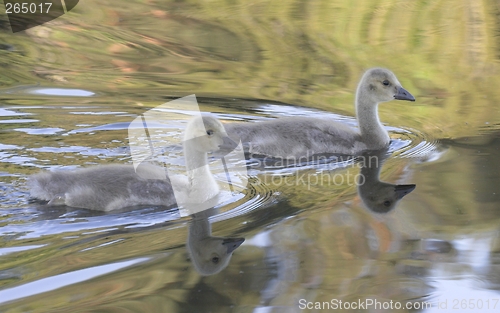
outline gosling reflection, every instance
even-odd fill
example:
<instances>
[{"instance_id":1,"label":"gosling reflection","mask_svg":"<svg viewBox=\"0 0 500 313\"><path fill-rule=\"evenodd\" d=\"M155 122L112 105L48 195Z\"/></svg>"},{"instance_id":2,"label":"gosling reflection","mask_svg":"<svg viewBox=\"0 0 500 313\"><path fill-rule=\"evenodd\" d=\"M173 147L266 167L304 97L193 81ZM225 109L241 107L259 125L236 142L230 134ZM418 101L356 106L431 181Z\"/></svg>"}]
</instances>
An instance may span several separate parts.
<instances>
[{"instance_id":1,"label":"gosling reflection","mask_svg":"<svg viewBox=\"0 0 500 313\"><path fill-rule=\"evenodd\" d=\"M193 214L191 223L190 223L188 232L187 249L190 255L191 261L198 273L205 276L216 274L226 268L231 258L233 252L244 242L245 238L237 238L215 237L211 236L211 227L209 219L212 210L208 210L199 213Z\"/></svg>"},{"instance_id":2,"label":"gosling reflection","mask_svg":"<svg viewBox=\"0 0 500 313\"><path fill-rule=\"evenodd\" d=\"M378 213L387 213L394 209L399 201L405 196L410 193L416 188L416 184L406 184L396 185L380 181L379 174L383 163L388 156L387 152L384 150L376 153L372 152L363 154L363 161L360 173L360 180L357 187L358 193L364 205L373 212Z\"/></svg>"}]
</instances>

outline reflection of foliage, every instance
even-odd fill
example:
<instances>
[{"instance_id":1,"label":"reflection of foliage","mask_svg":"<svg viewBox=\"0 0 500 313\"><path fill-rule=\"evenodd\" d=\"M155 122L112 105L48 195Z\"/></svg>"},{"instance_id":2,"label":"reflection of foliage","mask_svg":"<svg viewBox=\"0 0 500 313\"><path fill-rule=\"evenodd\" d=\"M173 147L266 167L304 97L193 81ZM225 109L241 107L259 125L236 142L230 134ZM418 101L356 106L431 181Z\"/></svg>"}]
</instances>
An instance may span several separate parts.
<instances>
[{"instance_id":1,"label":"reflection of foliage","mask_svg":"<svg viewBox=\"0 0 500 313\"><path fill-rule=\"evenodd\" d=\"M4 86L39 81L49 84L73 86L116 95L176 96L191 93L210 96L260 98L332 109L332 105L351 114L353 91L363 69L373 66L383 66L393 69L407 88L417 96L417 106L401 105L393 106L397 116L407 120L407 126L423 129L440 136L456 136L471 132L455 125L467 122L469 126L477 126L494 117L484 108L500 99L497 89L487 87L498 84L498 50L494 35L499 22L496 16L500 8L491 1L465 1L461 7L448 0L404 3L397 1L369 1L363 6L342 0L306 2L284 1L270 3L266 1L157 2L132 1L122 2L90 0L55 21L27 31L28 36L2 34L3 42L15 47L15 51L0 51L5 60L1 66L9 72L0 74L0 81ZM384 121L393 124L398 123L388 115L383 106Z\"/></svg>"},{"instance_id":2,"label":"reflection of foliage","mask_svg":"<svg viewBox=\"0 0 500 313\"><path fill-rule=\"evenodd\" d=\"M12 94L2 94L2 105L33 106L29 111L41 122L24 123L23 127L59 127L67 131L80 127L126 123L150 106L192 93L226 99L210 107L204 98L204 109L240 113L249 102L232 101L232 97L259 98L317 107L353 115L353 92L362 71L370 66L383 66L394 70L405 87L417 97L415 105L395 102L381 107L381 119L391 125L404 125L437 137L472 135L488 121L490 126L499 121L499 52L500 6L491 0L381 1L324 0L320 1L258 1L86 0L69 13L43 26L13 35L5 28L6 16L0 16L0 87L30 84L83 88L98 93L100 97L80 99L61 97L49 108L52 99ZM412 252L402 238L439 233L444 237L479 229L496 229L498 224L497 146L490 148L478 145L477 151L462 149L459 156L410 171L403 159L394 159L383 166L382 179L394 182L405 173L419 173L407 182L418 183L417 191L394 212L397 223L380 223L367 214L355 197L345 208L344 200L353 198L355 187L322 185L308 191L301 185L279 187L290 203L264 208L216 224L214 230L235 233L233 228L242 227L247 235L287 216L300 215L284 222L273 248L283 249L289 264L300 264L300 276L281 285L279 299L284 303L302 293L313 299L327 301L342 288L346 295L382 294L386 298L406 299L415 297L388 293L409 290L426 291L420 278L413 280L393 269L406 263L424 272L430 261L404 258ZM48 297L44 293L36 299L37 305L13 303L18 311L62 307L103 309L132 306L139 311L176 311L192 293L198 298L205 282L214 282L209 294L216 299L232 299L243 293L247 304L259 303L265 283L272 273L263 270L271 265L256 263L257 248L250 245L239 251L224 276L198 283L181 248L185 239L184 227L126 234L60 233L32 239L6 241L5 247L42 244L46 246L4 258L0 270L7 274L0 282L2 288L46 277L121 260L158 253L157 259L149 264L60 289ZM11 131L13 124L0 124L3 144L19 145L19 149L5 153L1 157L35 157L39 165L77 165L129 160L122 153L111 157L109 151L126 146L126 128L102 131L97 135L85 132L68 136L32 135ZM79 147L105 151L106 160L100 154L55 153L51 150L27 151L24 147ZM39 170L16 163L2 162L3 173L31 173ZM95 106L92 111L123 111L128 114L97 115L91 118L68 112L87 110L85 106ZM11 199L20 186L0 190ZM348 168L331 174L358 173L356 168ZM395 254L389 247L399 243L405 248ZM378 249L370 249L369 237L378 240ZM0 222L12 224L10 216L3 214ZM26 205L9 202L1 205L7 207ZM304 213L296 212L294 206L305 208ZM11 176L4 176L1 181L11 181ZM209 308L222 309L214 302ZM43 214L39 220L51 220ZM321 283L320 292L313 283Z\"/></svg>"}]
</instances>

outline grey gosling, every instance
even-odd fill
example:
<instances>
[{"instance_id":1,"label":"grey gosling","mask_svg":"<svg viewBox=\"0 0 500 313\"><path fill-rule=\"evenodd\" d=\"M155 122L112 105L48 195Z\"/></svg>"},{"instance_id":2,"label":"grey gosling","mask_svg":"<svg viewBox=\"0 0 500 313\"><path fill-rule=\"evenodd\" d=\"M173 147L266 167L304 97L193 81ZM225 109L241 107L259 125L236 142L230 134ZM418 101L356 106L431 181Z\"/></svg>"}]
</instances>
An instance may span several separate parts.
<instances>
[{"instance_id":1,"label":"grey gosling","mask_svg":"<svg viewBox=\"0 0 500 313\"><path fill-rule=\"evenodd\" d=\"M296 117L280 118L268 121L253 123L229 123L225 126L228 133L233 139L240 138L249 147L247 152L252 154L285 159L299 159L321 154L331 154L358 155L367 150L377 150L387 147L390 141L388 133L381 124L378 115L378 104L396 99L397 100L415 101L414 97L406 90L402 86L396 77L390 70L381 68L372 68L365 72L357 88L355 105L359 131L341 123L325 119L309 117Z\"/></svg>"},{"instance_id":2,"label":"grey gosling","mask_svg":"<svg viewBox=\"0 0 500 313\"><path fill-rule=\"evenodd\" d=\"M180 175L176 175L166 179L150 179L163 176L157 174L165 172L163 167L150 164L140 164L136 172L133 165L103 165L69 171L42 172L31 176L28 181L31 197L47 201L49 205L65 205L73 207L104 211L110 211L130 206L141 205L152 205L171 206L176 204L176 199L183 203L202 203L215 197L219 192L219 187L208 167L207 153L221 149L236 148L236 143L229 138L223 125L217 118L208 114L203 114L190 120L185 130L183 148L186 161L187 177Z\"/></svg>"}]
</instances>

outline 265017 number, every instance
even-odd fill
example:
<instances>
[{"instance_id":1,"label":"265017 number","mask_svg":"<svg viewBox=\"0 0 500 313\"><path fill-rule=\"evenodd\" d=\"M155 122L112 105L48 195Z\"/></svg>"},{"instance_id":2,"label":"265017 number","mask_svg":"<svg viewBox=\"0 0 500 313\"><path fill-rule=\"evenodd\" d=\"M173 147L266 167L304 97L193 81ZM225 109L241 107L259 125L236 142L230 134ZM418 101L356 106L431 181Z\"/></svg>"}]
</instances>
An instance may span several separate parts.
<instances>
[{"instance_id":1,"label":"265017 number","mask_svg":"<svg viewBox=\"0 0 500 313\"><path fill-rule=\"evenodd\" d=\"M479 299L453 299L453 308L454 310L463 309L463 310L468 309L472 310L473 309L481 310L482 309L496 309L499 299L485 299L487 300Z\"/></svg>"},{"instance_id":2,"label":"265017 number","mask_svg":"<svg viewBox=\"0 0 500 313\"><path fill-rule=\"evenodd\" d=\"M36 14L34 13L49 13L52 3L42 3L38 4L34 3L6 3L6 13L9 14L15 13L13 14L25 13L23 14L29 13ZM45 7L46 8L45 12L44 11Z\"/></svg>"}]
</instances>

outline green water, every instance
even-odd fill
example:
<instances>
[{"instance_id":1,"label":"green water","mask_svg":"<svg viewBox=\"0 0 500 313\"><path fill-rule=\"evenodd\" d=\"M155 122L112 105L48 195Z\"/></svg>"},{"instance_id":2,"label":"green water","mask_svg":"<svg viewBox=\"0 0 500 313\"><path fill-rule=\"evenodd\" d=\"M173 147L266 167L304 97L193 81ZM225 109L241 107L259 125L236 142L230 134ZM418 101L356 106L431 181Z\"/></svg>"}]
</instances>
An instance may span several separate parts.
<instances>
[{"instance_id":1,"label":"green water","mask_svg":"<svg viewBox=\"0 0 500 313\"><path fill-rule=\"evenodd\" d=\"M12 35L5 14L0 17L0 312L316 312L314 302L367 301L411 303L416 309L381 309L385 312L497 312L500 308L500 137L500 7L496 1L274 1L83 1L63 16L47 24ZM97 164L131 163L127 129L131 121L151 108L180 97L196 94L201 110L214 113L224 122L255 122L267 118L302 115L329 117L354 126L354 91L364 70L376 66L390 68L417 100L413 103L396 101L380 105L379 116L391 134L391 155L382 165L379 180L392 184L416 184L416 188L386 214L372 212L350 178L363 170L353 161L282 169L251 169L251 184L244 193L232 194L211 219L213 236L246 238L221 273L203 277L193 266L186 245L191 219L173 210L151 207L108 213L61 207L50 207L30 201L25 178L44 169L70 169ZM301 176L310 180L288 185L278 178ZM433 303L431 308L417 308L423 301ZM179 126L188 117L179 112ZM171 134L178 137L182 132L180 127ZM374 307L358 310L373 312Z\"/></svg>"}]
</instances>

